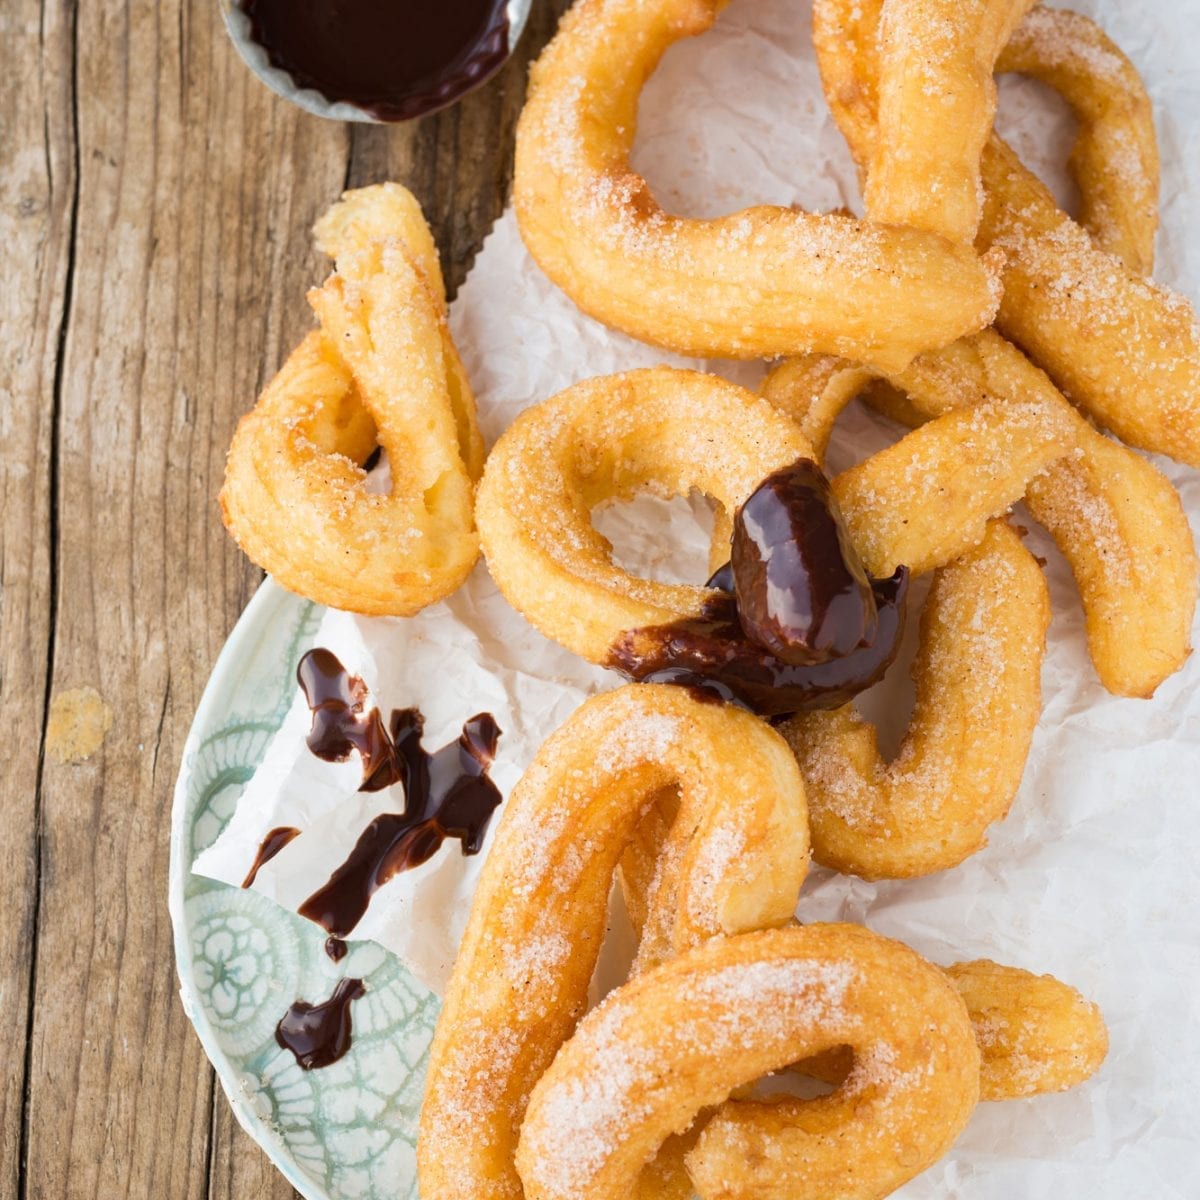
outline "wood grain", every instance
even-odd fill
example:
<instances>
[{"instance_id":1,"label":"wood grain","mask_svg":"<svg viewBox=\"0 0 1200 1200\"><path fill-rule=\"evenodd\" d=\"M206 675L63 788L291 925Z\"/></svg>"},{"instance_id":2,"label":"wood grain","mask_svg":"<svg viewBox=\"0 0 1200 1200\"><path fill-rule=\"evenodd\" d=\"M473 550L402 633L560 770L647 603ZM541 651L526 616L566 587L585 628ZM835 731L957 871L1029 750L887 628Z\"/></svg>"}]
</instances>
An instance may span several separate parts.
<instances>
[{"instance_id":1,"label":"wood grain","mask_svg":"<svg viewBox=\"0 0 1200 1200\"><path fill-rule=\"evenodd\" d=\"M4 365L0 377L0 721L9 732L0 782L0 871L8 906L7 919L0 924L0 1010L6 1017L5 1051L0 1057L0 1196L16 1196L28 1129L26 1103L33 968L40 895L39 882L41 743L45 715L48 667L53 657L52 504L54 482L51 449L57 404L59 342L67 300L75 178L72 132L70 22L60 11L45 12L32 0L15 0L4 16L7 51L19 68L0 73L0 323Z\"/></svg>"},{"instance_id":2,"label":"wood grain","mask_svg":"<svg viewBox=\"0 0 1200 1200\"><path fill-rule=\"evenodd\" d=\"M13 1015L0 1064L0 1195L19 1197L287 1197L294 1193L236 1126L178 1002L166 902L170 797L186 732L212 663L260 576L223 535L214 501L233 424L311 321L302 294L325 270L309 243L308 226L342 188L388 177L404 180L425 203L455 289L504 202L511 173L511 139L530 55L545 42L562 4L538 6L517 57L489 85L447 113L395 129L344 126L311 118L272 96L245 70L226 40L214 0L91 0L86 4L8 0L2 23L7 69L0 78L0 251L4 268L0 307L5 367L0 383L0 719L10 734L0 788L0 865L11 907L0 932L0 1011ZM84 762L60 762L45 751L44 718L54 697L78 687L94 687L114 712L102 749Z\"/></svg>"}]
</instances>

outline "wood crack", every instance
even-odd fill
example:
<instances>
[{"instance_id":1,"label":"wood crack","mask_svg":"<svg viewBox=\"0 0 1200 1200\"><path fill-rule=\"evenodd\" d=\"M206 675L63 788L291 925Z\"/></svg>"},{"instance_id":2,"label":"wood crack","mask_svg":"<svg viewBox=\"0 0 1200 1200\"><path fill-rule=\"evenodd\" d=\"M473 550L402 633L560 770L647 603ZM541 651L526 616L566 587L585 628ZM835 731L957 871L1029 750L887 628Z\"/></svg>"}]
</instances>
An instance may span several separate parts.
<instances>
[{"instance_id":1,"label":"wood crack","mask_svg":"<svg viewBox=\"0 0 1200 1200\"><path fill-rule=\"evenodd\" d=\"M208 1080L207 1115L206 1122L207 1136L203 1178L203 1188L202 1195L208 1200L212 1200L212 1181L214 1153L217 1138L216 1131L216 1116L215 1101L218 1083L215 1071L210 1067Z\"/></svg>"},{"instance_id":2,"label":"wood crack","mask_svg":"<svg viewBox=\"0 0 1200 1200\"><path fill-rule=\"evenodd\" d=\"M45 740L53 685L56 649L59 575L59 509L60 439L65 366L65 351L72 304L76 261L80 182L80 123L78 81L78 1L74 0L69 11L71 57L70 90L73 174L68 213L67 252L61 321L57 333L50 419L51 427L48 479L48 601L50 616L47 628L46 668L40 740L34 790L34 866L32 910L30 915L29 984L25 1017L25 1040L22 1084L18 1173L18 1200L27 1200L35 1009L38 980L38 939L43 893L44 838L42 830L43 790L46 750Z\"/></svg>"},{"instance_id":3,"label":"wood crack","mask_svg":"<svg viewBox=\"0 0 1200 1200\"><path fill-rule=\"evenodd\" d=\"M156 729L154 743L151 766L151 776L152 780L157 780L157 764L161 746L166 714L170 703L172 682L170 670L168 669L164 690L164 694Z\"/></svg>"}]
</instances>

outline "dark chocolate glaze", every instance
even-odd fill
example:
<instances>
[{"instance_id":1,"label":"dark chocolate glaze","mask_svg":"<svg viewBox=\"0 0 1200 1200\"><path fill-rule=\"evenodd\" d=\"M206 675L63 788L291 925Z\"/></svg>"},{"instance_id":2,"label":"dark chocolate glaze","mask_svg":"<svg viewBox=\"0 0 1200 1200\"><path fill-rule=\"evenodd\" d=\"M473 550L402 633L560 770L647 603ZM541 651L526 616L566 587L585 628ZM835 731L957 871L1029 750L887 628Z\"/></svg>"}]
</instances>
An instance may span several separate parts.
<instances>
[{"instance_id":1,"label":"dark chocolate glaze","mask_svg":"<svg viewBox=\"0 0 1200 1200\"><path fill-rule=\"evenodd\" d=\"M877 605L870 579L850 538L845 521L825 475L814 461L801 459L766 478L736 513L731 546L731 565L741 624L747 636L786 664L811 667L847 656L876 639Z\"/></svg>"},{"instance_id":2,"label":"dark chocolate glaze","mask_svg":"<svg viewBox=\"0 0 1200 1200\"><path fill-rule=\"evenodd\" d=\"M880 679L896 655L903 627L908 587L908 569L901 566L891 578L873 583L878 612L875 640L827 663L805 666L786 664L748 638L740 623L736 599L731 595L715 597L702 617L628 631L611 648L607 664L633 681L685 685L737 703L761 715L772 716L837 707Z\"/></svg>"},{"instance_id":3,"label":"dark chocolate glaze","mask_svg":"<svg viewBox=\"0 0 1200 1200\"><path fill-rule=\"evenodd\" d=\"M328 881L299 907L300 914L321 925L334 938L346 937L362 917L375 891L398 873L426 862L448 838L458 838L464 855L479 852L491 817L502 796L487 774L501 733L490 713L477 714L465 723L460 738L430 755L422 746L423 717L417 709L394 710L388 728L383 730L389 749L387 755L378 758L361 790L375 790L399 782L405 787L405 812L380 814L364 830L347 859L335 870ZM351 682L338 691L331 675L323 675L323 687L340 696L356 681L342 673ZM311 703L319 694L305 687ZM337 662L329 651L313 652L322 654Z\"/></svg>"},{"instance_id":4,"label":"dark chocolate glaze","mask_svg":"<svg viewBox=\"0 0 1200 1200\"><path fill-rule=\"evenodd\" d=\"M305 742L312 753L326 761L342 762L357 750L362 763L363 781L358 790L370 792L384 789L400 777L395 748L377 707L364 712L367 690L364 680L348 673L338 658L328 649L316 648L303 656L297 668L297 679L312 712L312 726Z\"/></svg>"},{"instance_id":5,"label":"dark chocolate glaze","mask_svg":"<svg viewBox=\"0 0 1200 1200\"><path fill-rule=\"evenodd\" d=\"M902 565L889 580L870 580L845 530L844 520L819 466L804 458L766 479L735 516L731 561L713 573L706 586L717 591L699 617L624 632L611 648L606 664L634 681L688 686L696 695L739 704L766 717L840 706L881 678L896 655L903 630L909 573ZM865 582L869 600L860 591Z\"/></svg>"},{"instance_id":6,"label":"dark chocolate glaze","mask_svg":"<svg viewBox=\"0 0 1200 1200\"><path fill-rule=\"evenodd\" d=\"M331 936L326 939L323 947L326 954L332 961L339 962L344 958L348 951L348 947L346 942L340 939Z\"/></svg>"},{"instance_id":7,"label":"dark chocolate glaze","mask_svg":"<svg viewBox=\"0 0 1200 1200\"><path fill-rule=\"evenodd\" d=\"M442 108L488 78L505 61L509 50L507 0L276 0L241 0L241 7L251 21L251 38L264 48L272 65L288 73L299 86L316 90L332 102L347 101L382 121L404 120Z\"/></svg>"},{"instance_id":8,"label":"dark chocolate glaze","mask_svg":"<svg viewBox=\"0 0 1200 1200\"><path fill-rule=\"evenodd\" d=\"M350 1048L352 1031L350 1009L351 1002L366 993L362 980L349 978L338 982L330 999L316 1005L300 1000L292 1004L276 1027L276 1041L283 1048L292 1052L301 1068L306 1071L327 1066L341 1059Z\"/></svg>"},{"instance_id":9,"label":"dark chocolate glaze","mask_svg":"<svg viewBox=\"0 0 1200 1200\"><path fill-rule=\"evenodd\" d=\"M268 832L259 847L254 861L241 886L245 890L252 886L261 867L284 849L302 831L293 827L278 827Z\"/></svg>"}]
</instances>

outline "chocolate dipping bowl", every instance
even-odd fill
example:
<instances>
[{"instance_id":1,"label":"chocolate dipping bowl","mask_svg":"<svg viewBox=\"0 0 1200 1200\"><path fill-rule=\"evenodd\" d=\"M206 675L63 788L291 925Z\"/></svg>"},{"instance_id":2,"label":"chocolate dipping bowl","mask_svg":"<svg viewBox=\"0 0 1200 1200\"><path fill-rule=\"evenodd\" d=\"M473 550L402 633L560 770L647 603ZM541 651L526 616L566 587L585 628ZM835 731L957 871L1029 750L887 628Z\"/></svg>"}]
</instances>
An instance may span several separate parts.
<instances>
[{"instance_id":1,"label":"chocolate dipping bowl","mask_svg":"<svg viewBox=\"0 0 1200 1200\"><path fill-rule=\"evenodd\" d=\"M511 55L525 27L533 0L452 0L444 0L435 11L430 0L393 0L350 0L339 5L310 0L309 16L296 18L296 0L219 0L222 16L234 46L250 70L274 92L312 114L338 121L383 124L408 120L444 109L490 79ZM378 59L395 45L396 72L379 86L372 85L369 68L359 80L353 76L354 37L337 35L338 22L352 32L356 22L369 21L372 9L378 14L380 36L359 40L365 54L374 61L376 79L385 80ZM447 18L457 1L466 24L456 55L445 52L452 39ZM323 21L330 27L314 37L315 26ZM425 47L429 47L428 67L420 60ZM385 28L392 23L404 27L402 32ZM442 38L440 55L435 39ZM403 7L406 17L396 15Z\"/></svg>"}]
</instances>

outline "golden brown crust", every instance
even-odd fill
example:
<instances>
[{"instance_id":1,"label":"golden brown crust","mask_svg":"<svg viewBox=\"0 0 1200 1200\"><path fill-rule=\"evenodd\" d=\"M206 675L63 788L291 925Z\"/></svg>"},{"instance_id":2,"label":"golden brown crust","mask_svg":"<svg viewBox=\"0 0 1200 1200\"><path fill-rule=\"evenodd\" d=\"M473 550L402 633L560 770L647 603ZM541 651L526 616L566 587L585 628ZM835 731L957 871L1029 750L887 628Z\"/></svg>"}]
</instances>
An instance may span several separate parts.
<instances>
[{"instance_id":1,"label":"golden brown crust","mask_svg":"<svg viewBox=\"0 0 1200 1200\"><path fill-rule=\"evenodd\" d=\"M785 742L769 726L742 710L699 701L684 689L633 685L588 700L543 747L509 798L480 881L431 1050L418 1152L421 1193L427 1200L521 1196L512 1158L527 1096L581 1015L603 933L611 878L641 816L665 787L678 788L679 808L647 892L644 965L712 937L781 923L791 918L809 859L803 784Z\"/></svg>"},{"instance_id":2,"label":"golden brown crust","mask_svg":"<svg viewBox=\"0 0 1200 1200\"><path fill-rule=\"evenodd\" d=\"M1116 695L1147 697L1189 658L1191 626L1197 598L1197 562L1190 528L1177 493L1157 467L1094 429L1069 406L1044 373L994 331L987 331L917 358L906 370L867 386L863 382L864 369L834 359L788 360L773 372L763 392L783 411L799 418L810 403L827 426L853 394L863 393L869 402L903 424L915 425L980 403L1034 405L1056 413L1069 426L1073 449L1031 479L1025 497L1031 515L1048 530L1072 569L1085 614L1089 651L1102 684Z\"/></svg>"},{"instance_id":3,"label":"golden brown crust","mask_svg":"<svg viewBox=\"0 0 1200 1200\"><path fill-rule=\"evenodd\" d=\"M1176 491L1158 469L1077 417L1072 419L1074 450L1032 481L1025 498L1031 514L1050 533L1072 569L1084 609L1090 654L1102 683L1114 694L1149 698L1162 681L1182 666L1190 654L1190 635L1197 594L1197 563L1190 527ZM920 411L934 416L954 406L974 404L981 395L1025 403L1034 401L1070 412L1046 376L996 333L990 331L919 359L893 379Z\"/></svg>"},{"instance_id":4,"label":"golden brown crust","mask_svg":"<svg viewBox=\"0 0 1200 1200\"><path fill-rule=\"evenodd\" d=\"M832 485L856 547L869 571L877 578L886 578L902 563L915 575L950 563L982 542L988 520L1007 511L1025 492L1031 481L1071 449L1070 411L1033 403L1000 403L984 401L969 408L952 410L925 424L892 445L835 477Z\"/></svg>"},{"instance_id":5,"label":"golden brown crust","mask_svg":"<svg viewBox=\"0 0 1200 1200\"><path fill-rule=\"evenodd\" d=\"M1066 1090L1086 1080L1098 1070L1107 1054L1108 1035L1100 1010L1073 988L1048 975L1040 975L985 960L955 964L944 969L966 1003L981 1052L981 1100L998 1101Z\"/></svg>"},{"instance_id":6,"label":"golden brown crust","mask_svg":"<svg viewBox=\"0 0 1200 1200\"><path fill-rule=\"evenodd\" d=\"M308 298L323 325L299 346L234 433L220 500L226 525L243 550L283 586L320 603L367 614L409 615L455 590L471 570L479 551L472 516L474 481L482 468L482 448L469 387L446 325L444 296L431 238L412 197L394 184L350 193L317 224L321 245L337 257L337 272ZM377 444L387 450L392 482L388 494L370 490L362 465Z\"/></svg>"},{"instance_id":7,"label":"golden brown crust","mask_svg":"<svg viewBox=\"0 0 1200 1200\"><path fill-rule=\"evenodd\" d=\"M699 615L713 592L698 586L658 583L635 576L613 563L610 544L593 528L589 512L598 504L649 490L659 495L686 495L695 488L729 511L735 510L768 474L812 453L800 430L751 393L714 376L662 366L582 382L520 414L490 454L477 500L476 516L489 569L507 599L538 629L589 661L603 663L622 631Z\"/></svg>"},{"instance_id":8,"label":"golden brown crust","mask_svg":"<svg viewBox=\"0 0 1200 1200\"><path fill-rule=\"evenodd\" d=\"M852 925L811 925L716 940L647 972L619 989L585 1019L534 1090L522 1130L517 1162L528 1200L626 1200L644 1166L670 1134L686 1130L701 1109L721 1103L741 1084L833 1045L854 1046L860 1068L840 1090L804 1105L799 1116L764 1137L758 1105L727 1104L704 1126L686 1164L703 1197L805 1200L862 1200L885 1195L944 1154L966 1122L978 1094L978 1052L962 1000L943 974L907 948Z\"/></svg>"},{"instance_id":9,"label":"golden brown crust","mask_svg":"<svg viewBox=\"0 0 1200 1200\"><path fill-rule=\"evenodd\" d=\"M485 454L470 383L447 325L448 312L439 256L432 233L416 198L399 184L388 182L345 193L341 201L330 207L314 225L313 234L318 248L335 260L340 256L369 249L372 243L399 240L427 285L427 294L437 314L449 402L457 434L458 448L470 479L477 483L482 473Z\"/></svg>"},{"instance_id":10,"label":"golden brown crust","mask_svg":"<svg viewBox=\"0 0 1200 1200\"><path fill-rule=\"evenodd\" d=\"M862 392L877 375L872 369L856 365L836 356L815 354L783 359L766 375L758 391L775 409L795 421L812 444L818 462L823 462L830 437L838 417L846 406Z\"/></svg>"},{"instance_id":11,"label":"golden brown crust","mask_svg":"<svg viewBox=\"0 0 1200 1200\"><path fill-rule=\"evenodd\" d=\"M691 355L754 358L816 350L897 367L919 352L986 325L994 311L993 262L982 263L970 248L912 228L872 225L841 214L814 215L788 208L764 205L710 221L678 217L664 212L629 163L641 87L670 43L708 30L721 5L713 0L578 0L534 68L531 93L518 125L513 200L523 239L542 269L587 313L640 339Z\"/></svg>"},{"instance_id":12,"label":"golden brown crust","mask_svg":"<svg viewBox=\"0 0 1200 1200\"><path fill-rule=\"evenodd\" d=\"M1088 232L1059 209L1049 192L994 132L980 157L985 200L976 246L1004 252L1003 294L995 325L1003 334L1023 349L1076 406L1128 443L1200 467L1200 330L1193 307L1185 298L1155 285L1094 242ZM873 48L883 0L815 0L814 40L826 95L835 118L860 166L869 163L874 150L879 99L878 61Z\"/></svg>"},{"instance_id":13,"label":"golden brown crust","mask_svg":"<svg viewBox=\"0 0 1200 1200\"><path fill-rule=\"evenodd\" d=\"M814 858L823 865L870 879L920 876L953 867L984 846L986 827L1005 816L1017 792L1040 709L1040 673L1050 606L1041 572L1015 531L1003 522L993 522L982 545L937 573L922 615L920 648L912 669L917 694L913 715L895 759L886 763L877 752L875 729L851 707L794 716L780 726L797 756L808 790Z\"/></svg>"},{"instance_id":14,"label":"golden brown crust","mask_svg":"<svg viewBox=\"0 0 1200 1200\"><path fill-rule=\"evenodd\" d=\"M797 426L760 398L717 377L667 368L655 368L585 381L523 412L491 451L475 514L489 568L506 598L542 632L592 662L605 663L612 645L626 631L700 615L712 592L702 587L652 582L632 575L612 562L610 546L591 525L590 512L597 504L644 490L673 496L700 490L720 507L713 556L729 517L769 474L815 452ZM888 577L901 562L920 572L947 563L980 541L988 519L1003 511L1025 491L1030 477L1060 456L1068 446L1058 414L1015 404L949 414L833 480L833 489L867 569L878 578Z\"/></svg>"},{"instance_id":15,"label":"golden brown crust","mask_svg":"<svg viewBox=\"0 0 1200 1200\"><path fill-rule=\"evenodd\" d=\"M980 1052L980 1101L1004 1101L1066 1090L1088 1080L1102 1066L1108 1047L1107 1029L1097 1006L1085 1000L1077 990L1048 975L1041 975L979 959L943 969L965 1003ZM743 1139L760 1150L794 1119L804 1125L805 1104L783 1097L769 1105L752 1106L728 1105L748 1132ZM795 1068L796 1072L838 1087L843 1086L856 1067L853 1048L844 1045L803 1060Z\"/></svg>"},{"instance_id":16,"label":"golden brown crust","mask_svg":"<svg viewBox=\"0 0 1200 1200\"><path fill-rule=\"evenodd\" d=\"M980 223L982 197L979 159L992 127L996 108L995 61L1034 0L887 0L878 29L878 127L867 172L864 197L868 216L881 223L906 225L938 233L955 242L972 243Z\"/></svg>"},{"instance_id":17,"label":"golden brown crust","mask_svg":"<svg viewBox=\"0 0 1200 1200\"><path fill-rule=\"evenodd\" d=\"M1038 6L1028 14L999 57L997 71L1023 73L1052 87L1070 104L1079 124L1067 164L1080 192L1080 223L1100 248L1118 256L1132 271L1147 276L1153 269L1155 236L1158 224L1159 158L1151 103L1141 78L1133 64L1094 21L1080 13Z\"/></svg>"}]
</instances>

